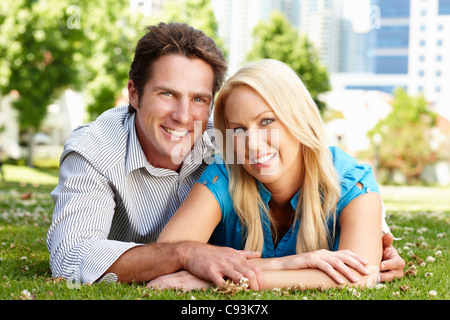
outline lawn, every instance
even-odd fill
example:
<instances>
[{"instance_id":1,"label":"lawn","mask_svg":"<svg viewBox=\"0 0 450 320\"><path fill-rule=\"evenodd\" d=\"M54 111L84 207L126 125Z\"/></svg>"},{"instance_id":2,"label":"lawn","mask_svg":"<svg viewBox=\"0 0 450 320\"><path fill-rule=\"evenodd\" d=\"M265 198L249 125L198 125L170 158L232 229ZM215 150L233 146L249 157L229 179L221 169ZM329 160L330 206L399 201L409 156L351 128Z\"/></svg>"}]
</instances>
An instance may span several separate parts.
<instances>
[{"instance_id":1,"label":"lawn","mask_svg":"<svg viewBox=\"0 0 450 320\"><path fill-rule=\"evenodd\" d=\"M53 203L49 195L57 181L57 176L53 173L9 166L4 169L8 182L0 182L0 300L186 300L217 300L318 300L448 300L450 296L448 279L449 269L448 257L449 253L450 196L450 188L408 187L381 187L387 210L387 220L395 236L402 239L395 241L395 245L407 264L403 278L390 283L381 284L371 289L310 290L304 291L294 289L266 290L258 292L242 291L235 293L221 293L213 289L203 291L185 292L178 290L167 290L161 291L146 289L142 285L112 284L76 285L57 278L52 278L48 263L49 256L46 245L46 234L52 217Z\"/></svg>"}]
</instances>

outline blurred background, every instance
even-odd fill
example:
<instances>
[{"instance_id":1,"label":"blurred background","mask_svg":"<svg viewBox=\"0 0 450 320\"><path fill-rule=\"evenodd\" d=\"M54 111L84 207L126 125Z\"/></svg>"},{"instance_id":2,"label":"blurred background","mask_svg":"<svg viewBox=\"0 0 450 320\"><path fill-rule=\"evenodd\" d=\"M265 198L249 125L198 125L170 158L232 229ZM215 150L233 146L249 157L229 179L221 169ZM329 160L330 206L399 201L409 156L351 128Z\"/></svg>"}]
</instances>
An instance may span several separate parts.
<instances>
[{"instance_id":1,"label":"blurred background","mask_svg":"<svg viewBox=\"0 0 450 320\"><path fill-rule=\"evenodd\" d=\"M65 0L1 0L0 5L0 161L4 164L24 165L41 168L58 168L59 157L65 142L73 129L94 119L105 110L129 102L126 91L129 69L137 41L144 33L145 26L163 21L186 22L203 31L214 39L227 57L230 75L248 61L265 58L280 59L292 67L305 82L320 110L325 123L330 144L337 145L361 161L373 165L379 182L386 184L450 186L450 0Z\"/></svg>"}]
</instances>

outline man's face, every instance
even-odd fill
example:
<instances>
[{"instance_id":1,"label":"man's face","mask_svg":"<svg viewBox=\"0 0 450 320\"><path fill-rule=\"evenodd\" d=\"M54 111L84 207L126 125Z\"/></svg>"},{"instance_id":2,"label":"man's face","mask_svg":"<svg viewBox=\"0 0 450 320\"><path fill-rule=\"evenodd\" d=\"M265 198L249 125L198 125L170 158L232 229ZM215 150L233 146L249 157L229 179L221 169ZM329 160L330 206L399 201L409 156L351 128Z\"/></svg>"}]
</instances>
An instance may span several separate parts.
<instances>
[{"instance_id":1,"label":"man's face","mask_svg":"<svg viewBox=\"0 0 450 320\"><path fill-rule=\"evenodd\" d=\"M140 143L149 163L156 167L166 168L176 170L192 148L196 139L200 137L206 128L213 97L214 72L211 66L202 60L197 58L190 59L180 55L166 55L155 61L152 66L151 77L144 86L140 101L132 80L129 81L128 87L130 103L136 110L136 130Z\"/></svg>"}]
</instances>

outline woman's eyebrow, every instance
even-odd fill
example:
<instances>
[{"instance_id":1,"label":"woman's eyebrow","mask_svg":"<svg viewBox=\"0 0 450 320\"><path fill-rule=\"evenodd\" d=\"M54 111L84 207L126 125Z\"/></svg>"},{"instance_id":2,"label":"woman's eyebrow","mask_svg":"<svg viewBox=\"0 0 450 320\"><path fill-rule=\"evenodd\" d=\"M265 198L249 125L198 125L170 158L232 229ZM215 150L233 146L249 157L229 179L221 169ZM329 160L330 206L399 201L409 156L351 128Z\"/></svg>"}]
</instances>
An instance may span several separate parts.
<instances>
[{"instance_id":1,"label":"woman's eyebrow","mask_svg":"<svg viewBox=\"0 0 450 320\"><path fill-rule=\"evenodd\" d=\"M264 111L262 112L251 119L249 120L253 121L257 120L257 119L262 117L266 114L270 113L272 115L274 114L273 111ZM232 122L228 121L228 125L241 125L241 123L237 122Z\"/></svg>"}]
</instances>

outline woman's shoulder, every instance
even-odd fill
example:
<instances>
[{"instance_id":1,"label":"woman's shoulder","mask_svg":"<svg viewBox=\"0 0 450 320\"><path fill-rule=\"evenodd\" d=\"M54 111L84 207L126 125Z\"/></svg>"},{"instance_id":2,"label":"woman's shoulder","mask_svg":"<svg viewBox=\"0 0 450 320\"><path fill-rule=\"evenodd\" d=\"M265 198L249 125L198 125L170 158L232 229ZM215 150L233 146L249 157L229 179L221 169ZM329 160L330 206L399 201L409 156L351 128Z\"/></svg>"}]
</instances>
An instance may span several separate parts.
<instances>
[{"instance_id":1,"label":"woman's shoulder","mask_svg":"<svg viewBox=\"0 0 450 320\"><path fill-rule=\"evenodd\" d=\"M369 164L359 163L355 158L351 156L340 148L335 146L330 146L329 149L333 159L333 163L336 170L341 177L355 175L359 175L365 173L373 171Z\"/></svg>"},{"instance_id":2,"label":"woman's shoulder","mask_svg":"<svg viewBox=\"0 0 450 320\"><path fill-rule=\"evenodd\" d=\"M331 147L329 148L333 158L333 163L340 180L341 192L341 197L344 197L353 193L376 191L378 192L378 186L371 167L369 164L360 163L354 158L338 147ZM355 187L359 184L360 182L360 187ZM363 188L361 189L361 184Z\"/></svg>"},{"instance_id":3,"label":"woman's shoulder","mask_svg":"<svg viewBox=\"0 0 450 320\"><path fill-rule=\"evenodd\" d=\"M215 154L211 159L211 160L206 168L203 173L201 178L218 177L214 179L216 180L220 177L222 177L228 181L228 172L225 164L220 154Z\"/></svg>"}]
</instances>

